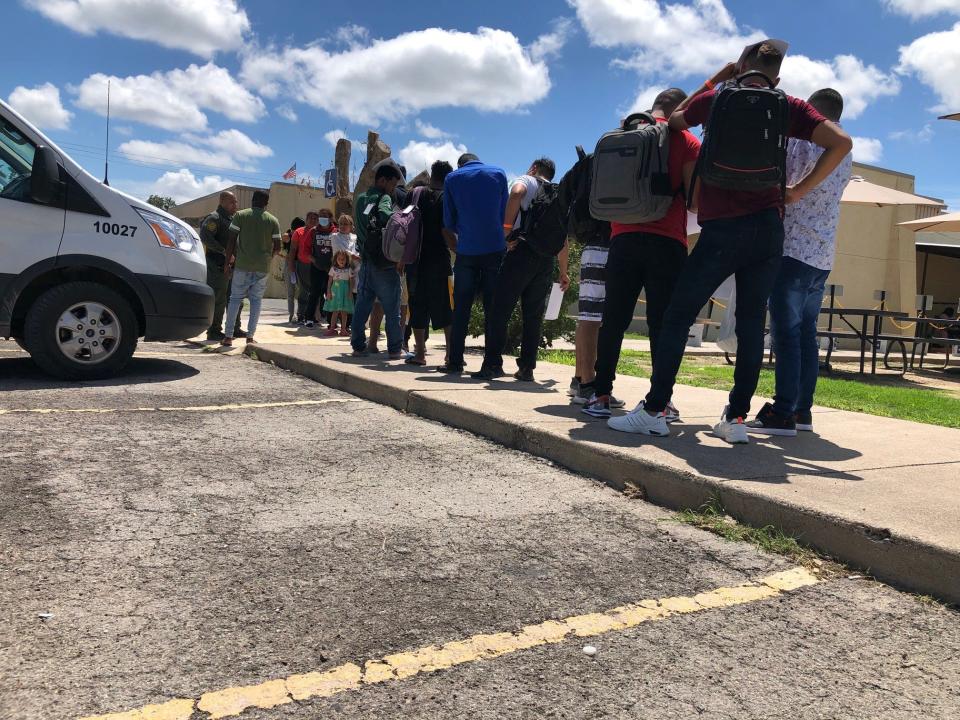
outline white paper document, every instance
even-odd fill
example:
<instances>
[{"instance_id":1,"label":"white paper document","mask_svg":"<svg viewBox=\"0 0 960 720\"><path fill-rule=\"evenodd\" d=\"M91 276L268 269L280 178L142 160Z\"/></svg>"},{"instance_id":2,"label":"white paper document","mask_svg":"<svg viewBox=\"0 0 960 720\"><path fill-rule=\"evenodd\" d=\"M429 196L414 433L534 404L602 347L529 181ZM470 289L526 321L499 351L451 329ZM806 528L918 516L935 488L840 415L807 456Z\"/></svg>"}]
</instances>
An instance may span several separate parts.
<instances>
[{"instance_id":1,"label":"white paper document","mask_svg":"<svg viewBox=\"0 0 960 720\"><path fill-rule=\"evenodd\" d=\"M554 320L558 319L562 308L564 293L561 289L559 283L554 283L552 289L548 302L544 320Z\"/></svg>"}]
</instances>

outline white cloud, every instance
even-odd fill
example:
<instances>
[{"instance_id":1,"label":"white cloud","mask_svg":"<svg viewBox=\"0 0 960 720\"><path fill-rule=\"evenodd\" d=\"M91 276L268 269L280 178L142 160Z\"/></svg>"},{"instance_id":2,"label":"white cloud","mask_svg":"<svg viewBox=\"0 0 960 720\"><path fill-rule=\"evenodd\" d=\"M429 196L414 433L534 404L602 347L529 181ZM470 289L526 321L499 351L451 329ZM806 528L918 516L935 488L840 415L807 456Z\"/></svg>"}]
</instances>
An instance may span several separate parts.
<instances>
[{"instance_id":1,"label":"white cloud","mask_svg":"<svg viewBox=\"0 0 960 720\"><path fill-rule=\"evenodd\" d=\"M68 128L73 114L65 109L61 102L59 89L51 83L45 83L34 88L19 86L15 88L8 98L8 103L29 121L41 128L52 130L62 130Z\"/></svg>"},{"instance_id":2,"label":"white cloud","mask_svg":"<svg viewBox=\"0 0 960 720\"><path fill-rule=\"evenodd\" d=\"M567 0L574 9L592 44L607 48L625 47L636 50L636 54L617 63L649 75L657 74L682 77L713 72L739 56L744 46L765 38L760 31L741 31L732 15L721 0L693 0L692 4L667 4L654 0Z\"/></svg>"},{"instance_id":3,"label":"white cloud","mask_svg":"<svg viewBox=\"0 0 960 720\"><path fill-rule=\"evenodd\" d=\"M614 61L615 66L636 71L645 81L668 79L672 84L691 76L707 77L728 62L738 59L745 46L768 37L761 29L740 26L721 0L693 0L669 3L658 0L566 0L574 8L593 45L608 48L623 48L634 54ZM848 117L858 117L869 104L882 96L895 95L901 90L898 78L849 55L841 55L830 61L817 61L804 56L788 54L781 73L785 90L803 97L822 87L833 87L844 94ZM648 89L643 91L633 108L640 109Z\"/></svg>"},{"instance_id":4,"label":"white cloud","mask_svg":"<svg viewBox=\"0 0 960 720\"><path fill-rule=\"evenodd\" d=\"M241 79L268 97L289 96L359 124L373 124L383 120L394 120L432 107L470 107L484 111L507 112L534 104L546 96L551 86L547 64L542 60L535 60L514 35L506 31L483 28L474 33L429 28L337 52L330 52L319 45L252 50L243 57Z\"/></svg>"},{"instance_id":5,"label":"white cloud","mask_svg":"<svg viewBox=\"0 0 960 720\"><path fill-rule=\"evenodd\" d=\"M651 109L656 98L666 88L661 86L650 86L640 90L636 99L630 107L622 114L626 116L633 113L646 112Z\"/></svg>"},{"instance_id":6,"label":"white cloud","mask_svg":"<svg viewBox=\"0 0 960 720\"><path fill-rule=\"evenodd\" d=\"M552 22L552 31L540 36L529 48L530 57L536 61L553 59L559 56L562 49L574 31L573 21L569 18L558 18Z\"/></svg>"},{"instance_id":7,"label":"white cloud","mask_svg":"<svg viewBox=\"0 0 960 720\"><path fill-rule=\"evenodd\" d=\"M263 102L234 80L229 71L212 63L201 66L192 63L188 68L122 78L98 73L87 77L75 90L79 107L106 115L107 85L110 80L111 113L113 117L131 120L173 131L207 129L207 117L203 110L216 111L235 121L254 122L267 113Z\"/></svg>"},{"instance_id":8,"label":"white cloud","mask_svg":"<svg viewBox=\"0 0 960 720\"><path fill-rule=\"evenodd\" d=\"M933 126L928 123L918 130L913 128L892 132L888 134L889 139L896 141L904 141L912 143L926 144L932 140L935 134Z\"/></svg>"},{"instance_id":9,"label":"white cloud","mask_svg":"<svg viewBox=\"0 0 960 720\"><path fill-rule=\"evenodd\" d=\"M243 44L244 36L250 29L250 20L235 0L25 0L27 6L81 34L93 35L101 31L133 39L154 42L165 47L184 50L209 58L219 50L236 50Z\"/></svg>"},{"instance_id":10,"label":"white cloud","mask_svg":"<svg viewBox=\"0 0 960 720\"><path fill-rule=\"evenodd\" d=\"M858 162L867 163L875 163L881 161L883 154L883 145L881 141L877 139L860 137L853 136L853 159Z\"/></svg>"},{"instance_id":11,"label":"white cloud","mask_svg":"<svg viewBox=\"0 0 960 720\"><path fill-rule=\"evenodd\" d=\"M122 143L117 150L131 159L149 163L163 162L168 164L250 171L257 169L254 161L272 156L273 152L271 148L253 140L238 130L232 129L208 136L185 135L181 140L160 142L133 140Z\"/></svg>"},{"instance_id":12,"label":"white cloud","mask_svg":"<svg viewBox=\"0 0 960 720\"><path fill-rule=\"evenodd\" d=\"M298 121L298 116L295 110L289 105L281 105L275 108L275 113L282 118L294 123Z\"/></svg>"},{"instance_id":13,"label":"white cloud","mask_svg":"<svg viewBox=\"0 0 960 720\"><path fill-rule=\"evenodd\" d=\"M938 95L940 103L934 110L938 112L957 112L960 108L960 84L956 81L960 73L960 23L956 23L950 30L928 34L913 41L910 45L900 48L900 63L897 69L902 73L915 75Z\"/></svg>"},{"instance_id":14,"label":"white cloud","mask_svg":"<svg viewBox=\"0 0 960 720\"><path fill-rule=\"evenodd\" d=\"M830 62L813 60L802 55L788 55L784 61L781 73L781 86L785 91L802 98L806 98L818 89L830 87L838 91L844 98L844 118L857 118L865 111L869 104L882 97L898 95L902 86L896 75L883 72L873 65L866 65L859 59L851 55L839 55Z\"/></svg>"},{"instance_id":15,"label":"white cloud","mask_svg":"<svg viewBox=\"0 0 960 720\"><path fill-rule=\"evenodd\" d=\"M166 172L153 183L148 194L155 194L172 197L176 202L181 203L222 190L237 184L232 180L215 175L208 175L198 178L188 168Z\"/></svg>"},{"instance_id":16,"label":"white cloud","mask_svg":"<svg viewBox=\"0 0 960 720\"><path fill-rule=\"evenodd\" d=\"M459 157L468 151L466 146L448 141L441 144L434 144L422 141L411 141L397 153L399 162L406 167L410 178L415 176L438 160L445 160L455 167Z\"/></svg>"},{"instance_id":17,"label":"white cloud","mask_svg":"<svg viewBox=\"0 0 960 720\"><path fill-rule=\"evenodd\" d=\"M368 40L369 36L369 30L362 26L355 24L351 24L339 28L333 35L334 40L351 48L360 46Z\"/></svg>"},{"instance_id":18,"label":"white cloud","mask_svg":"<svg viewBox=\"0 0 960 720\"><path fill-rule=\"evenodd\" d=\"M884 4L893 11L917 19L932 16L942 13L948 13L960 15L960 0L884 0Z\"/></svg>"},{"instance_id":19,"label":"white cloud","mask_svg":"<svg viewBox=\"0 0 960 720\"><path fill-rule=\"evenodd\" d=\"M331 145L335 147L339 140L347 138L345 131L335 129L327 132L323 136L326 141Z\"/></svg>"},{"instance_id":20,"label":"white cloud","mask_svg":"<svg viewBox=\"0 0 960 720\"><path fill-rule=\"evenodd\" d=\"M418 133L426 139L435 140L444 139L452 136L451 134L419 119L415 120L415 126Z\"/></svg>"}]
</instances>

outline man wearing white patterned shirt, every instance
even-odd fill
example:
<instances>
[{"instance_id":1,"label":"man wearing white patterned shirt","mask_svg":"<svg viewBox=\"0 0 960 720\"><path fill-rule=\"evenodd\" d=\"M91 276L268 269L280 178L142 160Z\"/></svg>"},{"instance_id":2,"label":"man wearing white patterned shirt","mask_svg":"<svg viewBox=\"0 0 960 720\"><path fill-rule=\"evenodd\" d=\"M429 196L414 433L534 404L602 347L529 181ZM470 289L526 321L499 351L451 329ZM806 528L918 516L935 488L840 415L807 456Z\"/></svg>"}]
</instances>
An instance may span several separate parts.
<instances>
[{"instance_id":1,"label":"man wearing white patterned shirt","mask_svg":"<svg viewBox=\"0 0 960 720\"><path fill-rule=\"evenodd\" d=\"M747 424L748 432L795 437L797 430L813 431L811 410L819 371L819 349L817 341L817 325L827 278L833 266L842 195L851 178L852 158L849 154L825 181L795 204L787 205L784 220L785 237L783 262L769 302L774 351L776 355L776 388L774 400L763 407L755 420ZM810 142L791 139L788 146L787 165L788 185L793 186L809 174L824 150ZM829 120L839 123L844 101L836 90L824 89L813 93L808 102Z\"/></svg>"}]
</instances>

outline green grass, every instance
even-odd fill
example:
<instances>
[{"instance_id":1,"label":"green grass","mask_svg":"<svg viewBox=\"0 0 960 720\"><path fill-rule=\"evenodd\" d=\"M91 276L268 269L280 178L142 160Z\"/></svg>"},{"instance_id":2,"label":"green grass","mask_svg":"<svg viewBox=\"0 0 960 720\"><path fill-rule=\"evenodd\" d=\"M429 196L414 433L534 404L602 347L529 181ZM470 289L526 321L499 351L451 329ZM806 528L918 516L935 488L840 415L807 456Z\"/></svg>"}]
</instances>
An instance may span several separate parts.
<instances>
[{"instance_id":1,"label":"green grass","mask_svg":"<svg viewBox=\"0 0 960 720\"><path fill-rule=\"evenodd\" d=\"M730 541L749 543L755 547L766 552L786 556L796 563L809 567L822 565L817 553L801 545L795 538L772 526L757 528L741 524L727 515L718 498L714 498L697 510L684 510L675 515L677 521L714 533Z\"/></svg>"},{"instance_id":2,"label":"green grass","mask_svg":"<svg viewBox=\"0 0 960 720\"><path fill-rule=\"evenodd\" d=\"M625 339L638 340L649 340L648 336L638 333L631 332L627 332L623 335Z\"/></svg>"},{"instance_id":3,"label":"green grass","mask_svg":"<svg viewBox=\"0 0 960 720\"><path fill-rule=\"evenodd\" d=\"M960 399L943 390L919 387L905 387L882 382L868 382L830 377L820 377L814 402L822 406L960 429ZM724 390L732 388L734 367L712 358L687 358L682 362L677 381L685 385ZM649 352L623 350L617 369L618 374L649 378L651 367ZM576 365L573 351L543 350L539 356L545 361L568 365ZM765 368L761 372L756 395L769 398L774 395L774 370Z\"/></svg>"}]
</instances>

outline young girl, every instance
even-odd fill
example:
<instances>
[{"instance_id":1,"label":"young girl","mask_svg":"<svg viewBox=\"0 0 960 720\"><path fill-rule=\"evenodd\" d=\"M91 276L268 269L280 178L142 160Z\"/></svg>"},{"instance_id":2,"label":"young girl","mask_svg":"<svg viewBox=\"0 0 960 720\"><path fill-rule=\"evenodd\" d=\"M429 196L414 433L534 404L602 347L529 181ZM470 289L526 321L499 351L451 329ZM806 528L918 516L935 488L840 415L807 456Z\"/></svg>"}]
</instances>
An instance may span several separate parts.
<instances>
[{"instance_id":1,"label":"young girl","mask_svg":"<svg viewBox=\"0 0 960 720\"><path fill-rule=\"evenodd\" d=\"M337 335L337 318L340 317L340 336L348 336L350 332L347 327L348 316L352 315L354 308L354 298L356 275L351 265L349 254L344 250L340 250L335 254L333 264L330 270L324 312L331 313L330 325L326 335L331 337Z\"/></svg>"}]
</instances>

